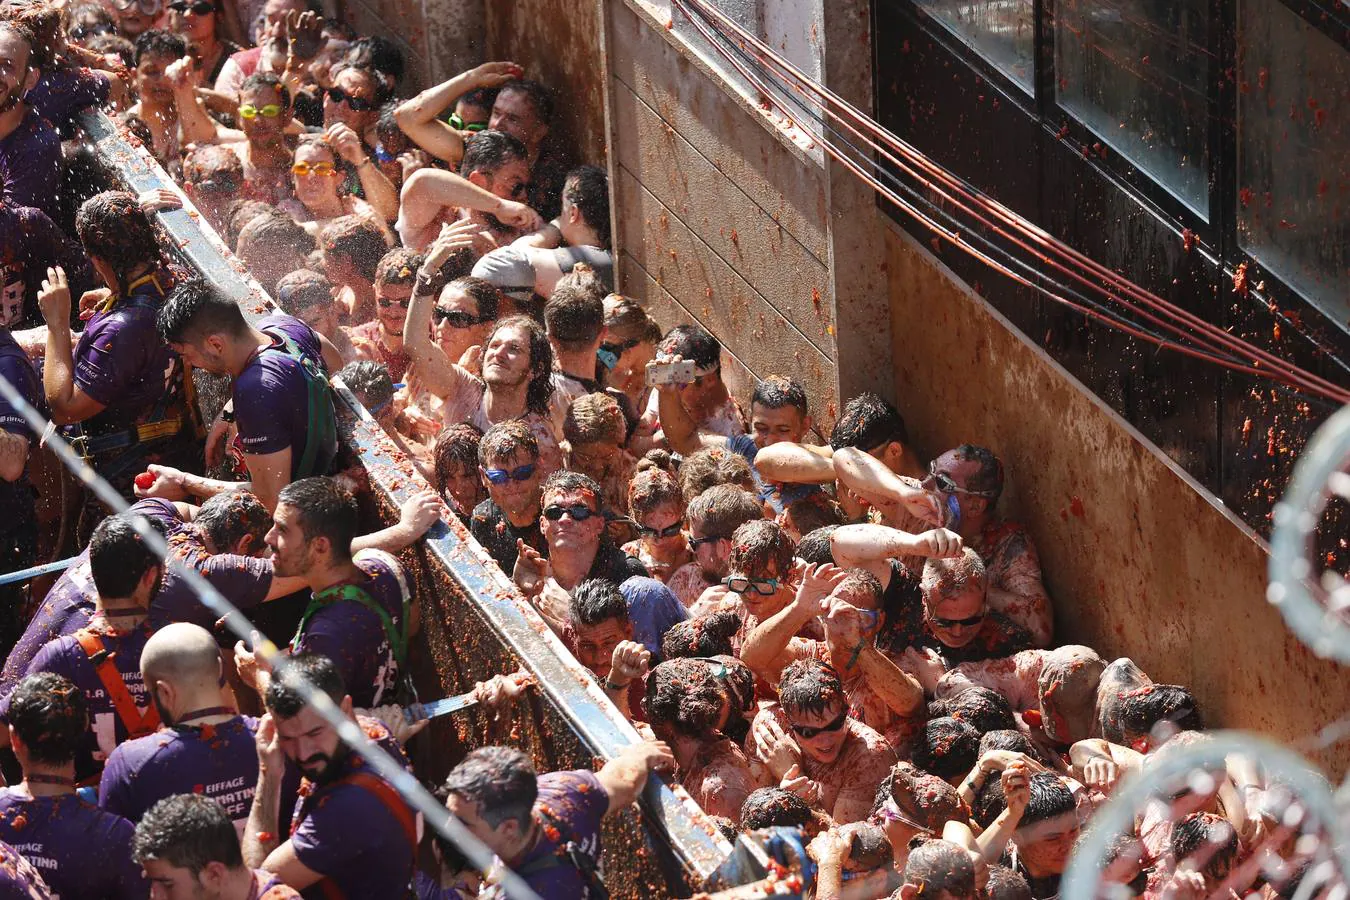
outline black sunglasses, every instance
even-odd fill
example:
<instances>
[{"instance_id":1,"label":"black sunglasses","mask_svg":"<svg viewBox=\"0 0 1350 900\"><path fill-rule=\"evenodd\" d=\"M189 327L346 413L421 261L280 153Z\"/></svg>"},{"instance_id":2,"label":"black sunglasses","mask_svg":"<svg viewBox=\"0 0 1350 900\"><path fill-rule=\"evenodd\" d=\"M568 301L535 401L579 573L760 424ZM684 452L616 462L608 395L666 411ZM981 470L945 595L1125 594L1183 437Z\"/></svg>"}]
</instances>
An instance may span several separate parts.
<instances>
[{"instance_id":1,"label":"black sunglasses","mask_svg":"<svg viewBox=\"0 0 1350 900\"><path fill-rule=\"evenodd\" d=\"M460 310L445 310L437 307L432 310L436 322L448 322L452 328L462 329L472 327L492 320L487 317L477 317L467 312Z\"/></svg>"},{"instance_id":2,"label":"black sunglasses","mask_svg":"<svg viewBox=\"0 0 1350 900\"><path fill-rule=\"evenodd\" d=\"M722 539L720 536L707 536L700 538L689 538L689 545L692 551L705 544L712 543Z\"/></svg>"},{"instance_id":3,"label":"black sunglasses","mask_svg":"<svg viewBox=\"0 0 1350 900\"><path fill-rule=\"evenodd\" d=\"M400 306L405 309L409 307L411 299L407 298L396 300L385 298L377 298L377 302L380 308L386 309L396 305Z\"/></svg>"},{"instance_id":4,"label":"black sunglasses","mask_svg":"<svg viewBox=\"0 0 1350 900\"><path fill-rule=\"evenodd\" d=\"M543 510L544 517L551 521L560 521L564 514L570 514L573 520L579 522L585 521L598 514L583 504L577 504L566 507L559 505L550 505Z\"/></svg>"},{"instance_id":5,"label":"black sunglasses","mask_svg":"<svg viewBox=\"0 0 1350 900\"><path fill-rule=\"evenodd\" d=\"M337 87L327 89L327 96L336 104L346 103L351 110L358 112L368 111L375 108L375 104L373 100L357 97L348 93Z\"/></svg>"},{"instance_id":6,"label":"black sunglasses","mask_svg":"<svg viewBox=\"0 0 1350 900\"><path fill-rule=\"evenodd\" d=\"M169 4L169 9L180 13L185 13L190 12L196 15L203 16L216 12L217 8L215 4L204 0L196 0L196 2L189 3L184 0L178 0Z\"/></svg>"},{"instance_id":7,"label":"black sunglasses","mask_svg":"<svg viewBox=\"0 0 1350 900\"><path fill-rule=\"evenodd\" d=\"M680 533L683 528L683 522L677 522L663 529L657 529L639 525L637 529L641 534L664 538L672 537Z\"/></svg>"},{"instance_id":8,"label":"black sunglasses","mask_svg":"<svg viewBox=\"0 0 1350 900\"><path fill-rule=\"evenodd\" d=\"M943 628L972 627L980 624L986 617L986 613L983 612L970 617L959 619L949 619L933 617L932 622L936 625Z\"/></svg>"},{"instance_id":9,"label":"black sunglasses","mask_svg":"<svg viewBox=\"0 0 1350 900\"><path fill-rule=\"evenodd\" d=\"M790 724L791 730L798 736L808 741L822 733L837 731L845 726L849 711L845 708L836 719L824 726L818 727L801 726L794 724Z\"/></svg>"}]
</instances>

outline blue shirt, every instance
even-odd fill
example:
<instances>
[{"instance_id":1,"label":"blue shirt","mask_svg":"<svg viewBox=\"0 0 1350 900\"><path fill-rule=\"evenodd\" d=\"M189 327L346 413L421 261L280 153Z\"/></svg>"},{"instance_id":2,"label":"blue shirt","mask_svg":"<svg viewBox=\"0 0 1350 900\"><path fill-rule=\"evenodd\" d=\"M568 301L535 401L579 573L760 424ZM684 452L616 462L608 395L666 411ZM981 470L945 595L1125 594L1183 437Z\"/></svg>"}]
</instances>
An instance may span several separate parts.
<instances>
[{"instance_id":1,"label":"blue shirt","mask_svg":"<svg viewBox=\"0 0 1350 900\"><path fill-rule=\"evenodd\" d=\"M728 449L746 459L750 465L759 501L768 502L776 513L782 513L786 507L800 500L806 499L823 491L819 485L811 484L783 484L781 492L763 478L754 464L758 449L750 435L740 435L728 438Z\"/></svg>"}]
</instances>

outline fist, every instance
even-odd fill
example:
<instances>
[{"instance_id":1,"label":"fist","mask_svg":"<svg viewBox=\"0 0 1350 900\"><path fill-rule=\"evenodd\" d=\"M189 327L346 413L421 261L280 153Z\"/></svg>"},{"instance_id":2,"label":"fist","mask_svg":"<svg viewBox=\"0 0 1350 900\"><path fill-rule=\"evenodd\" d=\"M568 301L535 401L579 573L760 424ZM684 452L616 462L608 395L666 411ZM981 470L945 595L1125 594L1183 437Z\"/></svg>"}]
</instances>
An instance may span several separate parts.
<instances>
[{"instance_id":1,"label":"fist","mask_svg":"<svg viewBox=\"0 0 1350 900\"><path fill-rule=\"evenodd\" d=\"M626 684L636 679L645 677L650 667L651 653L642 643L624 640L615 647L612 656L609 680L616 684Z\"/></svg>"}]
</instances>

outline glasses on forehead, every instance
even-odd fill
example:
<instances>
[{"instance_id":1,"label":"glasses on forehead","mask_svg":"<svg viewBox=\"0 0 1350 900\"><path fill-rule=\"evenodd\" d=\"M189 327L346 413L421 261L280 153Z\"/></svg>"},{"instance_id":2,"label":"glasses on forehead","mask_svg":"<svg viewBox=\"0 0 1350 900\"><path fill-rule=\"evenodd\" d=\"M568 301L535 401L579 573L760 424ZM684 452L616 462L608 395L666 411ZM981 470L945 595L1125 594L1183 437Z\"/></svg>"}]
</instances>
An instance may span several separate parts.
<instances>
[{"instance_id":1,"label":"glasses on forehead","mask_svg":"<svg viewBox=\"0 0 1350 900\"><path fill-rule=\"evenodd\" d=\"M134 6L141 14L149 16L158 14L162 8L162 0L113 0L113 5L116 10L123 12L130 11Z\"/></svg>"},{"instance_id":2,"label":"glasses on forehead","mask_svg":"<svg viewBox=\"0 0 1350 900\"><path fill-rule=\"evenodd\" d=\"M807 740L814 738L823 733L837 732L845 726L848 716L848 709L843 709L836 719L825 725L817 727L807 726L801 726L794 723L789 724L791 729L797 736Z\"/></svg>"},{"instance_id":3,"label":"glasses on forehead","mask_svg":"<svg viewBox=\"0 0 1350 900\"><path fill-rule=\"evenodd\" d=\"M948 473L936 470L936 463L930 463L929 475L938 491L945 494L964 494L977 497L992 498L995 492L970 490L960 486L955 481Z\"/></svg>"},{"instance_id":4,"label":"glasses on forehead","mask_svg":"<svg viewBox=\"0 0 1350 900\"><path fill-rule=\"evenodd\" d=\"M203 16L216 12L216 8L215 4L204 0L198 0L190 3L183 0L176 0L168 5L170 9L181 14L189 12L194 15Z\"/></svg>"},{"instance_id":5,"label":"glasses on forehead","mask_svg":"<svg viewBox=\"0 0 1350 900\"><path fill-rule=\"evenodd\" d=\"M765 579L753 579L743 576L730 576L722 580L722 584L734 593L743 594L751 592L761 596L772 596L778 589L780 585L779 580L775 578Z\"/></svg>"}]
</instances>

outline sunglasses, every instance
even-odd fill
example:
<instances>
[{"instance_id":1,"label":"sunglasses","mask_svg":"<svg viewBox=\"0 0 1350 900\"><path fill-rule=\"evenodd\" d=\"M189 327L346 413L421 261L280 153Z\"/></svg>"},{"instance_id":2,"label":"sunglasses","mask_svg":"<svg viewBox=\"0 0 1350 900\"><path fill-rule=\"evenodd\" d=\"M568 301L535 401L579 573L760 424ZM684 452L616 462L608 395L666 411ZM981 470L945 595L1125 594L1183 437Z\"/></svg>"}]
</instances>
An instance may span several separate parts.
<instances>
[{"instance_id":1,"label":"sunglasses","mask_svg":"<svg viewBox=\"0 0 1350 900\"><path fill-rule=\"evenodd\" d=\"M436 322L447 322L452 328L463 329L486 323L491 319L486 317L478 317L461 310L445 310L437 307L432 310Z\"/></svg>"},{"instance_id":2,"label":"sunglasses","mask_svg":"<svg viewBox=\"0 0 1350 900\"><path fill-rule=\"evenodd\" d=\"M247 120L252 120L256 118L260 115L265 118L276 118L280 116L283 108L277 104L270 104L260 107L249 104L241 104L238 110L241 117Z\"/></svg>"},{"instance_id":3,"label":"sunglasses","mask_svg":"<svg viewBox=\"0 0 1350 900\"><path fill-rule=\"evenodd\" d=\"M796 724L790 724L791 730L799 737L809 740L823 733L836 732L845 726L848 716L848 710L844 709L835 720L824 726L818 727L800 726Z\"/></svg>"},{"instance_id":4,"label":"sunglasses","mask_svg":"<svg viewBox=\"0 0 1350 900\"><path fill-rule=\"evenodd\" d=\"M598 514L582 503L566 507L557 504L546 507L543 511L543 516L550 521L560 521L566 513L575 521L582 522Z\"/></svg>"},{"instance_id":5,"label":"sunglasses","mask_svg":"<svg viewBox=\"0 0 1350 900\"><path fill-rule=\"evenodd\" d=\"M722 584L727 587L731 592L743 595L748 592L752 592L761 596L771 596L779 589L779 582L777 578L763 579L753 579L742 576L732 576L723 579Z\"/></svg>"},{"instance_id":6,"label":"sunglasses","mask_svg":"<svg viewBox=\"0 0 1350 900\"><path fill-rule=\"evenodd\" d=\"M683 523L677 522L663 529L657 529L639 525L637 529L640 534L663 538L673 537L681 532L683 528Z\"/></svg>"},{"instance_id":7,"label":"sunglasses","mask_svg":"<svg viewBox=\"0 0 1350 900\"><path fill-rule=\"evenodd\" d=\"M327 96L336 104L345 103L352 111L359 112L368 111L375 108L374 100L357 97L348 93L337 87L327 89Z\"/></svg>"},{"instance_id":8,"label":"sunglasses","mask_svg":"<svg viewBox=\"0 0 1350 900\"><path fill-rule=\"evenodd\" d=\"M722 538L718 536L707 536L700 538L689 538L689 545L691 550L695 550L700 546L721 540Z\"/></svg>"},{"instance_id":9,"label":"sunglasses","mask_svg":"<svg viewBox=\"0 0 1350 900\"><path fill-rule=\"evenodd\" d=\"M203 16L213 13L217 11L216 5L205 0L196 0L196 2L189 3L182 0L178 0L169 4L169 9L181 14L190 13L194 15Z\"/></svg>"},{"instance_id":10,"label":"sunglasses","mask_svg":"<svg viewBox=\"0 0 1350 900\"><path fill-rule=\"evenodd\" d=\"M234 177L224 174L218 174L191 184L193 190L200 194L207 195L229 194L239 190L239 185Z\"/></svg>"},{"instance_id":11,"label":"sunglasses","mask_svg":"<svg viewBox=\"0 0 1350 900\"><path fill-rule=\"evenodd\" d=\"M304 162L295 162L292 167L293 173L302 177L311 175L330 176L337 174L336 166L332 163L326 162L321 162L312 164Z\"/></svg>"},{"instance_id":12,"label":"sunglasses","mask_svg":"<svg viewBox=\"0 0 1350 900\"><path fill-rule=\"evenodd\" d=\"M933 624L943 628L949 629L961 627L973 627L978 625L983 622L986 617L987 613L983 612L970 617L959 619L949 619L934 617L931 620Z\"/></svg>"},{"instance_id":13,"label":"sunglasses","mask_svg":"<svg viewBox=\"0 0 1350 900\"><path fill-rule=\"evenodd\" d=\"M408 308L411 302L411 298L405 298L397 300L385 298L377 298L377 303L380 308L385 309L398 305L404 309Z\"/></svg>"},{"instance_id":14,"label":"sunglasses","mask_svg":"<svg viewBox=\"0 0 1350 900\"><path fill-rule=\"evenodd\" d=\"M529 479L535 472L536 464L532 463L523 465L512 470L493 468L486 469L484 473L489 483L496 485L503 485L510 481L523 482Z\"/></svg>"},{"instance_id":15,"label":"sunglasses","mask_svg":"<svg viewBox=\"0 0 1350 900\"><path fill-rule=\"evenodd\" d=\"M374 155L377 161L381 163L387 163L396 159L396 155L390 151L384 148L382 144L377 143L374 149Z\"/></svg>"},{"instance_id":16,"label":"sunglasses","mask_svg":"<svg viewBox=\"0 0 1350 900\"><path fill-rule=\"evenodd\" d=\"M963 494L980 497L989 498L994 497L994 492L969 490L958 485L947 473L936 471L931 463L929 473L938 492L945 494Z\"/></svg>"}]
</instances>

